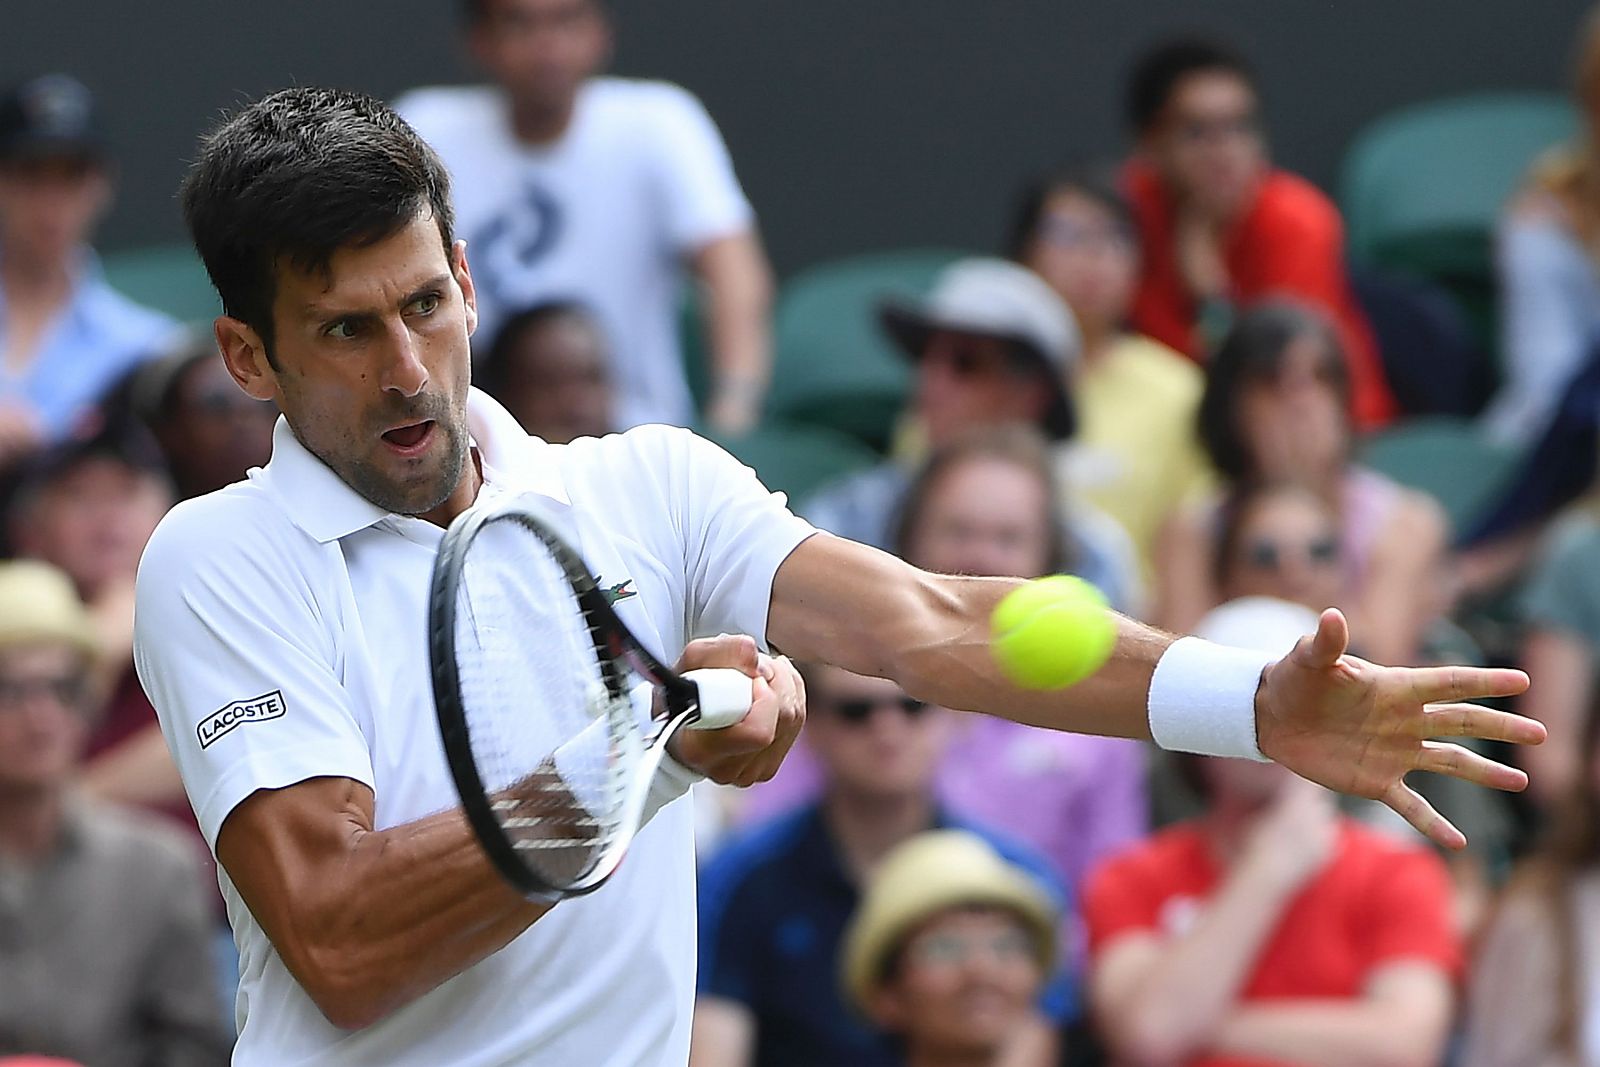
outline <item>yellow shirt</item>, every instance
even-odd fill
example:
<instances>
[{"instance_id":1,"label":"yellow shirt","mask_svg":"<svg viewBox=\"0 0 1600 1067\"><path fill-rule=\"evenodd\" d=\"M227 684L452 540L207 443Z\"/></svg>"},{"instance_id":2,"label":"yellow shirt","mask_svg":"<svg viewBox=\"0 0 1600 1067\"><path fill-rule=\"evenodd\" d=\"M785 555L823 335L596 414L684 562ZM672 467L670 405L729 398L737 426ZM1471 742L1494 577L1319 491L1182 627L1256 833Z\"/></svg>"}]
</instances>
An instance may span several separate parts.
<instances>
[{"instance_id":1,"label":"yellow shirt","mask_svg":"<svg viewBox=\"0 0 1600 1067\"><path fill-rule=\"evenodd\" d=\"M1154 340L1140 335L1124 335L1102 359L1078 369L1074 386L1079 428L1067 461L1067 475L1075 490L1121 523L1134 542L1147 579L1158 530L1172 509L1212 484L1214 477L1198 436L1197 414L1204 383L1203 371L1191 361Z\"/></svg>"}]
</instances>

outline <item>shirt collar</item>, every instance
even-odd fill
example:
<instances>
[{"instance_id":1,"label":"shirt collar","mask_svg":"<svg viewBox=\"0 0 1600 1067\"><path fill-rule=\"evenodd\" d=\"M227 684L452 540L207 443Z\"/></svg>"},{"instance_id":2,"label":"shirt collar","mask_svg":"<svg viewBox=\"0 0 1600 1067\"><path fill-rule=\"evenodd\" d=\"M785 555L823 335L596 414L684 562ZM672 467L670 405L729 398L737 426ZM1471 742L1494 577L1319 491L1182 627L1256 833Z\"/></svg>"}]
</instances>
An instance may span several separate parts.
<instances>
[{"instance_id":1,"label":"shirt collar","mask_svg":"<svg viewBox=\"0 0 1600 1067\"><path fill-rule=\"evenodd\" d=\"M302 444L281 414L274 429L272 454L267 467L250 472L279 502L293 523L317 541L326 544L377 524L392 514L363 497ZM571 506L559 469L557 448L527 434L508 411L486 394L472 388L467 401L467 419L473 445L479 452L486 482L520 492L534 492L563 509Z\"/></svg>"}]
</instances>

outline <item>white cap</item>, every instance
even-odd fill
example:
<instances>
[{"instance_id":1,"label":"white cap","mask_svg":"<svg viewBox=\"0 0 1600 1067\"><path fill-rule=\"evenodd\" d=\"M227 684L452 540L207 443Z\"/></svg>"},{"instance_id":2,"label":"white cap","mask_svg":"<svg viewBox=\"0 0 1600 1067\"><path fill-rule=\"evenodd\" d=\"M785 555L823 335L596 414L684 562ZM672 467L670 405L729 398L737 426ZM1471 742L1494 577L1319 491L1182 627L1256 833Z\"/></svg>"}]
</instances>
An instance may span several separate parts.
<instances>
[{"instance_id":1,"label":"white cap","mask_svg":"<svg viewBox=\"0 0 1600 1067\"><path fill-rule=\"evenodd\" d=\"M1262 651L1281 656L1291 651L1300 638L1316 632L1320 614L1299 604L1271 597L1253 596L1234 599L1214 609L1200 620L1192 632L1197 636L1217 644Z\"/></svg>"}]
</instances>

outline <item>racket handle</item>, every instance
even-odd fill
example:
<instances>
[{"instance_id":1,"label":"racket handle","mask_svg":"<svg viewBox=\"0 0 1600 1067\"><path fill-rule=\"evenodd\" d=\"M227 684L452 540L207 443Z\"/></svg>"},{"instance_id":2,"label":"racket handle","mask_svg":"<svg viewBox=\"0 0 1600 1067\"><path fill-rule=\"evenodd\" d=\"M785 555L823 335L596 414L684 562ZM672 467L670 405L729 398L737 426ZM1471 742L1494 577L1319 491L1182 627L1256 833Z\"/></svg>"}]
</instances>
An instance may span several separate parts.
<instances>
[{"instance_id":1,"label":"racket handle","mask_svg":"<svg viewBox=\"0 0 1600 1067\"><path fill-rule=\"evenodd\" d=\"M686 726L693 729L719 729L741 722L748 713L752 704L754 680L739 670L728 668L700 668L685 672L683 677L696 683L699 692L700 717Z\"/></svg>"}]
</instances>

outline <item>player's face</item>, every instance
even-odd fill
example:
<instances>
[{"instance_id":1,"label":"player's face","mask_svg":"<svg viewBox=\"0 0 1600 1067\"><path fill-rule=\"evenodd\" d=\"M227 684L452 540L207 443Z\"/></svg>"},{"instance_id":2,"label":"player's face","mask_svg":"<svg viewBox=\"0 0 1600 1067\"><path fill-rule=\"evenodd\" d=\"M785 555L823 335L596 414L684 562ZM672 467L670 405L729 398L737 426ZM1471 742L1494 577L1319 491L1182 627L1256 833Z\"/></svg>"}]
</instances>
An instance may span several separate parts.
<instances>
[{"instance_id":1,"label":"player's face","mask_svg":"<svg viewBox=\"0 0 1600 1067\"><path fill-rule=\"evenodd\" d=\"M855 675L832 668L823 668L808 691L808 741L826 769L832 790L859 798L898 799L929 793L947 740L948 712L930 705L907 709L904 691L891 681Z\"/></svg>"},{"instance_id":2,"label":"player's face","mask_svg":"<svg viewBox=\"0 0 1600 1067\"><path fill-rule=\"evenodd\" d=\"M465 414L470 372L469 336L477 323L463 241L446 253L431 215L424 212L395 234L371 245L338 249L325 272L308 273L280 267L274 307L273 369L265 359L253 331L235 319L218 319L218 338L235 378L253 397L275 401L302 443L362 496L390 512L413 515L465 508L474 487L467 466L469 443Z\"/></svg>"},{"instance_id":3,"label":"player's face","mask_svg":"<svg viewBox=\"0 0 1600 1067\"><path fill-rule=\"evenodd\" d=\"M976 428L1013 422L1040 423L1050 403L1050 387L1040 368L1021 365L1008 344L996 338L941 331L932 335L917 361L916 408L931 441L935 446Z\"/></svg>"},{"instance_id":4,"label":"player's face","mask_svg":"<svg viewBox=\"0 0 1600 1067\"><path fill-rule=\"evenodd\" d=\"M84 719L85 680L82 656L70 647L52 644L14 647L0 652L0 797L58 787L68 777L79 756L87 731Z\"/></svg>"},{"instance_id":5,"label":"player's face","mask_svg":"<svg viewBox=\"0 0 1600 1067\"><path fill-rule=\"evenodd\" d=\"M1258 101L1248 82L1228 71L1199 71L1179 79L1153 130L1144 139L1144 147L1182 201L1206 217L1224 220L1234 218L1247 206L1266 167L1265 143L1259 127Z\"/></svg>"},{"instance_id":6,"label":"player's face","mask_svg":"<svg viewBox=\"0 0 1600 1067\"><path fill-rule=\"evenodd\" d=\"M1047 488L1031 471L1001 458L977 457L946 470L928 495L910 539L909 558L918 566L935 573L1035 577L1049 570L1050 523L1055 519Z\"/></svg>"},{"instance_id":7,"label":"player's face","mask_svg":"<svg viewBox=\"0 0 1600 1067\"><path fill-rule=\"evenodd\" d=\"M925 924L905 943L894 978L877 994L874 1013L882 1024L900 1036L928 1062L988 1062L1027 1016L1043 979L1031 938L1022 922L1009 912L989 907L947 911Z\"/></svg>"},{"instance_id":8,"label":"player's face","mask_svg":"<svg viewBox=\"0 0 1600 1067\"><path fill-rule=\"evenodd\" d=\"M598 0L488 0L485 15L472 32L471 43L475 57L520 105L538 110L559 110L569 107L581 84L600 69L610 48L609 30Z\"/></svg>"},{"instance_id":9,"label":"player's face","mask_svg":"<svg viewBox=\"0 0 1600 1067\"><path fill-rule=\"evenodd\" d=\"M1051 196L1029 247L1028 264L1067 302L1085 333L1098 334L1119 328L1128 314L1137 277L1138 261L1136 238L1112 213L1092 198L1068 188Z\"/></svg>"}]
</instances>

